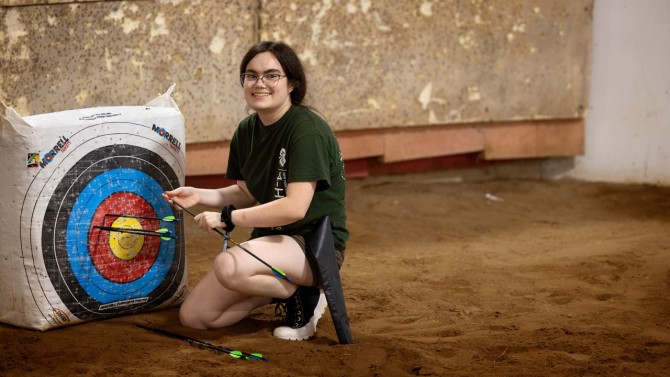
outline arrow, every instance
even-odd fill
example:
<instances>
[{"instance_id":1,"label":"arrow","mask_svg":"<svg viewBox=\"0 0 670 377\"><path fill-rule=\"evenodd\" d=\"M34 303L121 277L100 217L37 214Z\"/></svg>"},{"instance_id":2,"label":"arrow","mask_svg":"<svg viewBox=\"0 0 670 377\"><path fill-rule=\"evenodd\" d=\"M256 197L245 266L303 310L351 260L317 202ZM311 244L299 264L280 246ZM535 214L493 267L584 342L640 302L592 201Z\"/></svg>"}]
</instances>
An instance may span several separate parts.
<instances>
[{"instance_id":1,"label":"arrow","mask_svg":"<svg viewBox=\"0 0 670 377\"><path fill-rule=\"evenodd\" d=\"M265 265L272 270L273 274L280 279L284 279L288 281L293 283L293 280L288 277L283 271L277 268L272 266L238 243L229 237L228 232L223 232L217 228L213 228L214 231L224 237L227 242L229 240L248 254L256 259ZM180 208L185 211L193 217L197 216L192 212L183 206L172 198L169 199Z\"/></svg>"},{"instance_id":2,"label":"arrow","mask_svg":"<svg viewBox=\"0 0 670 377\"><path fill-rule=\"evenodd\" d=\"M294 281L288 277L283 271L277 268L270 265L247 249L243 246L228 236L228 232L224 236L226 240L230 240L234 244L264 264L272 270L273 274L277 277L281 279L285 279L290 282Z\"/></svg>"},{"instance_id":3,"label":"arrow","mask_svg":"<svg viewBox=\"0 0 670 377\"><path fill-rule=\"evenodd\" d=\"M106 216L119 217L134 218L156 220L167 222L178 222L182 220L176 218L175 216L171 215L160 218L154 217L143 216L124 214L115 214L110 213L104 215Z\"/></svg>"},{"instance_id":4,"label":"arrow","mask_svg":"<svg viewBox=\"0 0 670 377\"><path fill-rule=\"evenodd\" d=\"M165 228L154 230L150 230L130 228L109 227L103 226L95 226L93 227L105 231L121 232L123 233L134 234L159 237L163 240L167 240L178 239L177 235L172 235L172 233L169 229Z\"/></svg>"},{"instance_id":5,"label":"arrow","mask_svg":"<svg viewBox=\"0 0 670 377\"><path fill-rule=\"evenodd\" d=\"M219 352L227 354L234 358L239 359L248 360L250 359L264 361L269 361L268 359L263 357L261 353L252 353L252 354L232 349L222 346L217 346L210 343L165 330L152 327L140 324L136 324L138 327L166 336L185 341L194 346L198 346Z\"/></svg>"}]
</instances>

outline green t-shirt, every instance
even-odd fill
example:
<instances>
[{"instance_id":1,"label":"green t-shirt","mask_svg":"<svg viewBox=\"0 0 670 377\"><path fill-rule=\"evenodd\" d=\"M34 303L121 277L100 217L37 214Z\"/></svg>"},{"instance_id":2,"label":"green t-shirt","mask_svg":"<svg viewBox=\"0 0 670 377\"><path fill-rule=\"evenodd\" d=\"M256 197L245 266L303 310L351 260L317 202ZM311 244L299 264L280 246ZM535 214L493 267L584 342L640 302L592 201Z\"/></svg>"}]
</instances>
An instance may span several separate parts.
<instances>
[{"instance_id":1,"label":"green t-shirt","mask_svg":"<svg viewBox=\"0 0 670 377\"><path fill-rule=\"evenodd\" d=\"M304 236L311 232L317 220L327 214L330 219L335 247L344 252L349 233L346 227L345 206L345 178L344 165L338 143L332 130L324 120L312 111L302 106L292 106L276 123L266 126L262 124L257 114L252 114L240 122L231 142L229 160L226 175L228 179L244 181L250 192L261 205L286 196L287 183L317 181L316 191L305 217L297 222L280 227L264 228L254 228L252 237L280 234Z\"/></svg>"}]
</instances>

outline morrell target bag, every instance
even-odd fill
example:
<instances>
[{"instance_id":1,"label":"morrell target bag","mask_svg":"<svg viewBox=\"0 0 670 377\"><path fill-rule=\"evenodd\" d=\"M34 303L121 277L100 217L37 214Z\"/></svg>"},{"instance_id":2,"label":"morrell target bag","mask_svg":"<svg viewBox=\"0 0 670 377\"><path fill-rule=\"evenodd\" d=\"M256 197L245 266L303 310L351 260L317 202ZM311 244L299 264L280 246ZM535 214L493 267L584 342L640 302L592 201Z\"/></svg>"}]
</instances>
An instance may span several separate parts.
<instances>
[{"instance_id":1,"label":"morrell target bag","mask_svg":"<svg viewBox=\"0 0 670 377\"><path fill-rule=\"evenodd\" d=\"M185 165L184 118L171 96L174 84L166 93L141 106L99 107L21 117L13 109L2 106L0 145L2 161L0 256L0 321L20 327L42 330L84 322L176 306L183 300L187 287L187 279L182 216L160 197L163 192L183 185Z\"/></svg>"}]
</instances>

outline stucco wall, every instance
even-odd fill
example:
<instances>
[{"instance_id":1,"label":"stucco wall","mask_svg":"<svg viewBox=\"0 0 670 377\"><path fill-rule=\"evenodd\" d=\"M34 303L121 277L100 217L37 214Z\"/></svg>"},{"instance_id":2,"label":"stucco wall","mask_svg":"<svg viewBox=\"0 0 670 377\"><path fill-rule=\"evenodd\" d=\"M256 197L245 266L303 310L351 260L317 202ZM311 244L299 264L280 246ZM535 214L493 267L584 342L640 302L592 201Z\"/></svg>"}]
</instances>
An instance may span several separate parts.
<instances>
[{"instance_id":1,"label":"stucco wall","mask_svg":"<svg viewBox=\"0 0 670 377\"><path fill-rule=\"evenodd\" d=\"M555 1L551 0L432 1L416 0L386 1L268 1L229 1L197 0L71 2L5 0L0 11L0 100L24 115L93 106L139 104L165 90L172 82L177 83L175 98L187 120L187 143L229 140L238 122L246 113L237 76L239 60L248 47L259 39L281 39L293 44L307 66L312 104L325 114L335 131L496 121L581 118L587 105L590 62L592 0Z\"/></svg>"},{"instance_id":2,"label":"stucco wall","mask_svg":"<svg viewBox=\"0 0 670 377\"><path fill-rule=\"evenodd\" d=\"M0 66L0 99L23 115L105 105L140 105L164 91L173 83L178 84L174 96L187 120L187 141L221 140L231 136L237 122L245 111L239 91L238 68L239 60L255 37L255 7L250 1L114 1L9 7L0 9L0 19L2 23L2 47Z\"/></svg>"},{"instance_id":3,"label":"stucco wall","mask_svg":"<svg viewBox=\"0 0 670 377\"><path fill-rule=\"evenodd\" d=\"M292 3L265 0L262 9L261 37L286 40L298 47L314 78L316 104L322 108L337 129L355 129L379 127L509 120L575 118L582 117L587 95L591 23L591 1L401 1L323 2L318 6L296 5Z\"/></svg>"}]
</instances>

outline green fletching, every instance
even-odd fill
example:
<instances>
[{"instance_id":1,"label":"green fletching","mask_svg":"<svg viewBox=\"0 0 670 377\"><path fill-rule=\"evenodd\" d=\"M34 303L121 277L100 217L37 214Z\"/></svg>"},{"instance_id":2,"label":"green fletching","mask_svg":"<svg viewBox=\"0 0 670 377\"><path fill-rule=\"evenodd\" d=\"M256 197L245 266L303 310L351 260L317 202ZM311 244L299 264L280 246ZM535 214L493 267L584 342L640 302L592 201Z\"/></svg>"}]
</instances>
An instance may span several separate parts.
<instances>
[{"instance_id":1,"label":"green fletching","mask_svg":"<svg viewBox=\"0 0 670 377\"><path fill-rule=\"evenodd\" d=\"M281 279L281 278L285 279L290 282L293 282L293 280L288 277L283 271L275 267L271 267L273 266L270 267L275 275L276 276Z\"/></svg>"}]
</instances>

